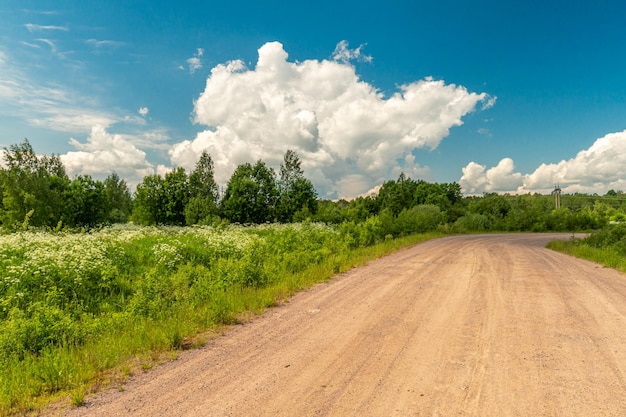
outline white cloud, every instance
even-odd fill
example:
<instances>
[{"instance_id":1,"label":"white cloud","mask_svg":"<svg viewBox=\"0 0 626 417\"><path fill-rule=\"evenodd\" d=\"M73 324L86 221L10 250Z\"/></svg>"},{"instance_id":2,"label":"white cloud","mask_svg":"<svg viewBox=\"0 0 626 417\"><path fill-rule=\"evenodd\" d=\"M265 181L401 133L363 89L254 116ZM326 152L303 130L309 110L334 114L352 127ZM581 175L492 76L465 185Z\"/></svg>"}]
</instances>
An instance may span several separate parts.
<instances>
[{"instance_id":1,"label":"white cloud","mask_svg":"<svg viewBox=\"0 0 626 417\"><path fill-rule=\"evenodd\" d=\"M563 160L557 163L541 164L533 173L525 174L514 172L513 161L509 158L503 159L497 166L487 170L486 166L471 162L463 169L463 175L459 182L464 192L470 194L479 194L483 192L502 192L525 193L532 192L545 193L550 192L557 183L565 193L581 192L602 194L610 189L621 190L626 190L626 131L612 133L596 140L589 149L580 151L576 156L568 160Z\"/></svg>"},{"instance_id":2,"label":"white cloud","mask_svg":"<svg viewBox=\"0 0 626 417\"><path fill-rule=\"evenodd\" d=\"M498 98L494 96L490 96L489 98L484 101L483 102L482 106L482 110L484 110L488 109L492 107L496 104L497 99Z\"/></svg>"},{"instance_id":3,"label":"white cloud","mask_svg":"<svg viewBox=\"0 0 626 417\"><path fill-rule=\"evenodd\" d=\"M463 175L459 181L459 183L463 191L468 194L479 194L485 192L515 192L523 183L522 174L514 172L514 161L509 158L504 158L499 162L497 166L487 169L485 165L480 165L474 162L470 162L466 167L462 168Z\"/></svg>"},{"instance_id":4,"label":"white cloud","mask_svg":"<svg viewBox=\"0 0 626 417\"><path fill-rule=\"evenodd\" d=\"M57 48L55 43L49 39L39 38L34 40L44 43L48 45L49 46L52 53L56 53L57 52Z\"/></svg>"},{"instance_id":5,"label":"white cloud","mask_svg":"<svg viewBox=\"0 0 626 417\"><path fill-rule=\"evenodd\" d=\"M491 131L489 129L485 128L479 128L477 131L479 134L484 136L491 137Z\"/></svg>"},{"instance_id":6,"label":"white cloud","mask_svg":"<svg viewBox=\"0 0 626 417\"><path fill-rule=\"evenodd\" d=\"M109 40L105 40L89 39L85 41L85 43L97 49L106 48L115 48L120 47L125 45L125 43L124 42Z\"/></svg>"},{"instance_id":7,"label":"white cloud","mask_svg":"<svg viewBox=\"0 0 626 417\"><path fill-rule=\"evenodd\" d=\"M122 135L108 133L103 126L94 126L85 144L72 138L69 143L78 150L68 152L60 157L70 176L78 174L88 174L98 178L104 178L114 171L118 173L133 189L145 176L154 174L155 170L152 164L147 161L145 152L139 149Z\"/></svg>"},{"instance_id":8,"label":"white cloud","mask_svg":"<svg viewBox=\"0 0 626 417\"><path fill-rule=\"evenodd\" d=\"M190 58L186 61L189 65L189 72L192 74L197 70L202 68L202 62L200 58L203 56L204 52L203 48L198 48L196 54L194 54L194 56Z\"/></svg>"},{"instance_id":9,"label":"white cloud","mask_svg":"<svg viewBox=\"0 0 626 417\"><path fill-rule=\"evenodd\" d=\"M23 45L27 46L31 48L37 49L41 49L41 46L37 44L29 43L25 41L23 41L19 42Z\"/></svg>"},{"instance_id":10,"label":"white cloud","mask_svg":"<svg viewBox=\"0 0 626 417\"><path fill-rule=\"evenodd\" d=\"M147 116L149 112L149 108L147 107L140 107L138 111L138 113L142 116Z\"/></svg>"},{"instance_id":11,"label":"white cloud","mask_svg":"<svg viewBox=\"0 0 626 417\"><path fill-rule=\"evenodd\" d=\"M406 157L416 148L436 148L453 126L462 125L462 116L476 109L477 104L491 99L488 95L468 92L464 87L429 79L425 79L401 86L393 96L386 98L373 86L359 80L354 67L341 58L351 59L360 57L360 48L347 54L347 43L340 43L335 53L336 60L311 60L295 63L287 61L287 54L279 42L271 42L261 46L255 69L248 69L242 61L233 61L215 66L207 80L205 89L195 102L195 122L208 127L194 139L175 144L169 153L173 164L191 169L202 151L207 149L215 161L217 181L226 182L238 164L262 159L277 168L287 148L297 151L303 162L303 168L323 196L355 196L363 193L389 178L389 174L403 168L407 163ZM428 167L421 167L409 158L412 168L422 172L428 171Z\"/></svg>"},{"instance_id":12,"label":"white cloud","mask_svg":"<svg viewBox=\"0 0 626 417\"><path fill-rule=\"evenodd\" d=\"M33 33L34 32L45 31L49 30L58 31L62 31L67 32L70 30L66 27L59 26L41 25L40 25L28 23L29 24L25 24L25 26L29 32Z\"/></svg>"},{"instance_id":13,"label":"white cloud","mask_svg":"<svg viewBox=\"0 0 626 417\"><path fill-rule=\"evenodd\" d=\"M58 11L52 10L41 10L25 9L21 9L22 12L30 14L47 15L57 15L62 14Z\"/></svg>"},{"instance_id":14,"label":"white cloud","mask_svg":"<svg viewBox=\"0 0 626 417\"><path fill-rule=\"evenodd\" d=\"M0 50L0 113L24 121L31 125L63 132L77 133L89 133L93 125L100 125L107 127L124 120L123 116L104 111L99 109L99 104L93 97L83 94L47 79L39 79L26 72L28 68L24 68L5 52Z\"/></svg>"},{"instance_id":15,"label":"white cloud","mask_svg":"<svg viewBox=\"0 0 626 417\"><path fill-rule=\"evenodd\" d=\"M338 62L347 63L353 60L356 60L362 62L372 62L373 58L367 55L363 55L361 51L366 45L363 44L354 49L350 49L347 41L343 40L337 44L336 48L332 55L333 60Z\"/></svg>"}]
</instances>

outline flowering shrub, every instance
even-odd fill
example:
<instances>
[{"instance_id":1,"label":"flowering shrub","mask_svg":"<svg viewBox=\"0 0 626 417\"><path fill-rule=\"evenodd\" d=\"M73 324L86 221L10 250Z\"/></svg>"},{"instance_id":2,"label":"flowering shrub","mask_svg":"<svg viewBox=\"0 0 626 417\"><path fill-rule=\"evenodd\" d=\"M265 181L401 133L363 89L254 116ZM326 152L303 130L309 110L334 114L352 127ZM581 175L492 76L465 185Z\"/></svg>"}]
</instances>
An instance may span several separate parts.
<instances>
[{"instance_id":1,"label":"flowering shrub","mask_svg":"<svg viewBox=\"0 0 626 417\"><path fill-rule=\"evenodd\" d=\"M211 297L230 288L261 287L268 285L276 275L284 272L295 273L321 261L343 247L334 228L316 224L293 224L289 225L263 225L256 227L229 226L225 228L199 227L188 228L116 227L81 234L26 232L0 236L0 319L0 353L13 354L37 353L47 346L81 343L92 332L84 329L100 328L94 322L111 313L123 313L130 316L153 317L166 314L178 304L210 302Z\"/></svg>"},{"instance_id":2,"label":"flowering shrub","mask_svg":"<svg viewBox=\"0 0 626 417\"><path fill-rule=\"evenodd\" d=\"M216 325L236 323L242 314L261 311L299 290L352 266L359 255L351 253L351 248L380 240L380 223L373 222L366 227L332 227L312 223L278 225L207 227L137 227L129 224L78 234L25 231L0 237L0 415L31 411L37 402L34 398L76 388L98 379L102 372L133 358L149 357L163 350L183 348L199 332Z\"/></svg>"}]
</instances>

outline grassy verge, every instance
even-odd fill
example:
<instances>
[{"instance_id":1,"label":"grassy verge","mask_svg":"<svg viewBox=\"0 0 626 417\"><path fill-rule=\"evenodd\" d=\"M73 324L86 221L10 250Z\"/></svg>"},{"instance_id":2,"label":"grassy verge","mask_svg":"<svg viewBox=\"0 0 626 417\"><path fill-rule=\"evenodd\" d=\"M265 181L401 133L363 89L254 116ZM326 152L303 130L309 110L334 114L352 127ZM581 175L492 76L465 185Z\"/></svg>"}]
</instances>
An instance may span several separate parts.
<instances>
[{"instance_id":1,"label":"grassy verge","mask_svg":"<svg viewBox=\"0 0 626 417\"><path fill-rule=\"evenodd\" d=\"M329 279L336 274L419 242L437 237L442 234L422 234L390 239L365 247L354 247L355 239L348 239L338 231L317 225L301 225L227 230L149 229L81 236L62 236L27 234L10 236L0 243L0 265L5 278L1 287L0 307L3 315L0 332L0 415L24 414L60 399L80 406L88 394L104 387L123 387L124 381L134 373L147 370L161 362L174 358L180 350L202 346L211 337L220 333L225 325L236 323L282 302L298 291Z\"/></svg>"},{"instance_id":2,"label":"grassy verge","mask_svg":"<svg viewBox=\"0 0 626 417\"><path fill-rule=\"evenodd\" d=\"M622 272L626 272L626 258L620 249L611 246L603 247L593 247L583 241L569 240L571 241L557 241L549 243L548 248L580 258L592 261L609 268L613 268Z\"/></svg>"}]
</instances>

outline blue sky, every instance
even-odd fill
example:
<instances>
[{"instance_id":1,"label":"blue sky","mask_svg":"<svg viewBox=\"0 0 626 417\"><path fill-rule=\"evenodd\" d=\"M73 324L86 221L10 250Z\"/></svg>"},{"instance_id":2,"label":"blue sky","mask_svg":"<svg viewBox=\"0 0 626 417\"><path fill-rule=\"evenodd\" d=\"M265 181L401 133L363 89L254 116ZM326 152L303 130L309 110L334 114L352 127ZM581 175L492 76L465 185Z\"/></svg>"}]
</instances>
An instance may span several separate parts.
<instances>
[{"instance_id":1,"label":"blue sky","mask_svg":"<svg viewBox=\"0 0 626 417\"><path fill-rule=\"evenodd\" d=\"M626 190L626 75L626 5L619 1L529 1L525 2L479 1L422 2L418 1L319 1L308 6L298 2L78 1L4 1L0 5L0 145L7 146L27 138L38 153L59 153L71 175L88 174L100 179L115 170L133 186L145 175L165 172L176 165L191 169L202 150L208 150L216 164L216 178L224 185L238 164L262 159L277 168L286 149L296 149L321 198L352 197L367 192L403 171L412 177L439 182L459 182L467 195L488 192L549 192L557 181L566 192L605 192L609 189Z\"/></svg>"}]
</instances>

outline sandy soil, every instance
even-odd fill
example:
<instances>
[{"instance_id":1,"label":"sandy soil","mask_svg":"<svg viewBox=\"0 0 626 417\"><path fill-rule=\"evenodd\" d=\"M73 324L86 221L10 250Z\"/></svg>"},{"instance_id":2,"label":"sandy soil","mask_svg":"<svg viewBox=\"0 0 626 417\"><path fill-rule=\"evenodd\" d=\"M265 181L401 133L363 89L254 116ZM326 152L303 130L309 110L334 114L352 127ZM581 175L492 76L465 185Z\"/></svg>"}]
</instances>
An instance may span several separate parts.
<instances>
[{"instance_id":1,"label":"sandy soil","mask_svg":"<svg viewBox=\"0 0 626 417\"><path fill-rule=\"evenodd\" d=\"M237 326L201 349L182 353L180 358L132 379L123 392L108 392L88 399L86 406L64 410L64 416L491 416L626 416L626 275L544 249L544 244L556 238L566 239L571 235L526 235L452 236L424 243L336 277L333 281L297 295L289 302L244 325Z\"/></svg>"}]
</instances>

